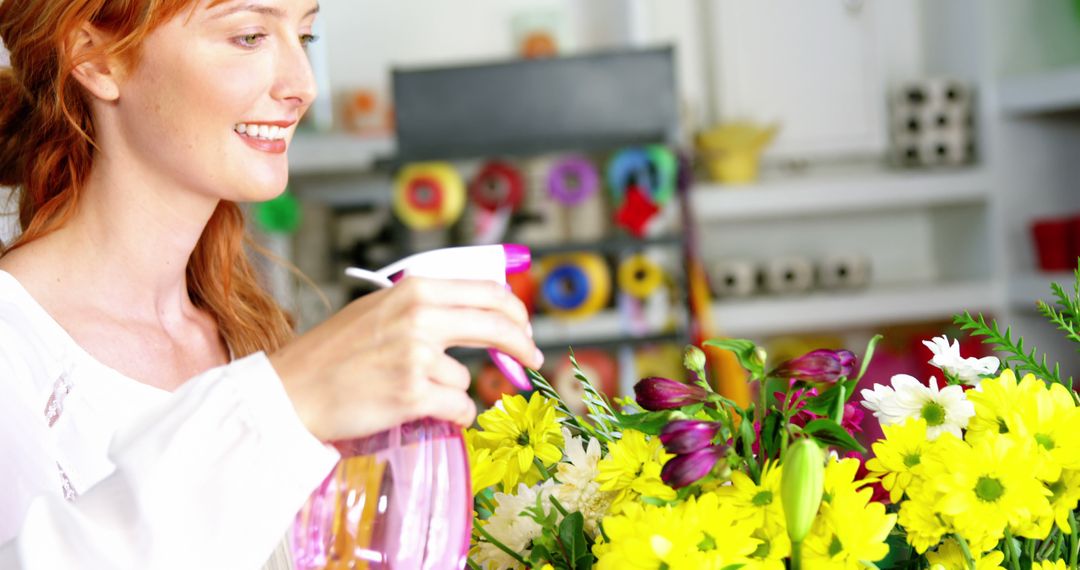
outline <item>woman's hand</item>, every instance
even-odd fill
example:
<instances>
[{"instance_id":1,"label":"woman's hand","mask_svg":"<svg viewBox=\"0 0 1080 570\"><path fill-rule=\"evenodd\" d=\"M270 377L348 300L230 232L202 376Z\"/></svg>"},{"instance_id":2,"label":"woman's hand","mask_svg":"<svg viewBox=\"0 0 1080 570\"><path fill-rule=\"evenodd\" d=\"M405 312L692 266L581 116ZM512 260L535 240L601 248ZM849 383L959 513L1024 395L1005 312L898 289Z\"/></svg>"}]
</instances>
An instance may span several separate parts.
<instances>
[{"instance_id":1,"label":"woman's hand","mask_svg":"<svg viewBox=\"0 0 1080 570\"><path fill-rule=\"evenodd\" d=\"M477 412L466 392L471 380L467 367L444 353L448 347L493 347L512 356L527 367L538 368L543 360L532 339L525 305L501 284L484 281L449 280L407 277L399 284L356 300L324 322L269 357L302 421L315 436L326 441L370 435L402 423L429 416L468 426Z\"/></svg>"}]
</instances>

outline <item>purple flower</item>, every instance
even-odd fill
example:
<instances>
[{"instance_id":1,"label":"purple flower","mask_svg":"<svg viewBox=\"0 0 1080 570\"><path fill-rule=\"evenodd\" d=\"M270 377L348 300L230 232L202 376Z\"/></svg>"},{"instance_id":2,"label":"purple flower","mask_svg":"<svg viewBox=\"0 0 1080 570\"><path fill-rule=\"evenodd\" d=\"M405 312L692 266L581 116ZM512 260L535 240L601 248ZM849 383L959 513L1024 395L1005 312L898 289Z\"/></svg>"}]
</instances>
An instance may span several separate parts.
<instances>
[{"instance_id":1,"label":"purple flower","mask_svg":"<svg viewBox=\"0 0 1080 570\"><path fill-rule=\"evenodd\" d=\"M842 377L847 378L851 376L855 369L858 360L852 352L845 350L836 351L823 349L819 349L780 364L772 373L773 375L806 383L817 384L832 384Z\"/></svg>"},{"instance_id":2,"label":"purple flower","mask_svg":"<svg viewBox=\"0 0 1080 570\"><path fill-rule=\"evenodd\" d=\"M698 450L691 453L678 455L665 463L661 471L661 479L672 488L677 489L685 487L701 479L710 473L715 465L726 454L726 446L718 445L712 445Z\"/></svg>"},{"instance_id":3,"label":"purple flower","mask_svg":"<svg viewBox=\"0 0 1080 570\"><path fill-rule=\"evenodd\" d=\"M702 387L659 377L651 377L640 380L634 387L637 403L646 410L657 411L672 409L706 401L708 394Z\"/></svg>"},{"instance_id":4,"label":"purple flower","mask_svg":"<svg viewBox=\"0 0 1080 570\"><path fill-rule=\"evenodd\" d=\"M670 422L664 427L659 436L666 450L673 454L685 454L697 451L712 444L712 440L720 429L720 423L700 420L675 420Z\"/></svg>"}]
</instances>

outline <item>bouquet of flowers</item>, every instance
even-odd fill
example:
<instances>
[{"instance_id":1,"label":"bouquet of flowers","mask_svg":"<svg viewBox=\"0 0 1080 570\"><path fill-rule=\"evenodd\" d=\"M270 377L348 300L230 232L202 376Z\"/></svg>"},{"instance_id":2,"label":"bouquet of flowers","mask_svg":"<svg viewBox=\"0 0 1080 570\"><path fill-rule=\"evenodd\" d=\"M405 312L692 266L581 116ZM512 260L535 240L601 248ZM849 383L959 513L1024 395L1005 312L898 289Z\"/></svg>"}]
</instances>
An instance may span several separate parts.
<instances>
[{"instance_id":1,"label":"bouquet of flowers","mask_svg":"<svg viewBox=\"0 0 1080 570\"><path fill-rule=\"evenodd\" d=\"M684 360L693 382L648 377L635 384L635 398L610 403L575 366L588 413L575 416L542 376L531 373L536 389L529 398L509 395L478 418L479 429L466 431L476 511L470 568L769 569L892 567L955 570L1076 568L1080 543L1076 513L1080 487L1080 401L1070 379L994 323L966 313L955 318L961 328L993 345L1003 358L964 358L945 336L926 341L943 381L899 375L852 398L880 337L873 338L860 361L848 350L820 350L771 366L765 352L748 340L718 340L705 343L733 352L756 386L754 402L744 407L711 390L703 351L689 346ZM1072 294L1054 284L1055 305L1040 303L1039 310L1073 341L1080 343L1080 268ZM865 407L881 421L884 437L865 450L856 437Z\"/></svg>"}]
</instances>

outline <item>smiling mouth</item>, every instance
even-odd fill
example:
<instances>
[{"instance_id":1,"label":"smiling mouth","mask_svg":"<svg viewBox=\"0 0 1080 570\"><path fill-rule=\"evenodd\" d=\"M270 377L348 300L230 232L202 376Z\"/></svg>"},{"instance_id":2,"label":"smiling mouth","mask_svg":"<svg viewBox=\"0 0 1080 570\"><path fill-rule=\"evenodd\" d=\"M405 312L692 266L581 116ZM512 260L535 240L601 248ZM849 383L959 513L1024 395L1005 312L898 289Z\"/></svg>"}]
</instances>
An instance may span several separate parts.
<instances>
[{"instance_id":1,"label":"smiling mouth","mask_svg":"<svg viewBox=\"0 0 1080 570\"><path fill-rule=\"evenodd\" d=\"M289 127L283 127L276 125L252 123L239 123L235 125L233 130L240 135L255 139L271 141L284 140L289 131Z\"/></svg>"}]
</instances>

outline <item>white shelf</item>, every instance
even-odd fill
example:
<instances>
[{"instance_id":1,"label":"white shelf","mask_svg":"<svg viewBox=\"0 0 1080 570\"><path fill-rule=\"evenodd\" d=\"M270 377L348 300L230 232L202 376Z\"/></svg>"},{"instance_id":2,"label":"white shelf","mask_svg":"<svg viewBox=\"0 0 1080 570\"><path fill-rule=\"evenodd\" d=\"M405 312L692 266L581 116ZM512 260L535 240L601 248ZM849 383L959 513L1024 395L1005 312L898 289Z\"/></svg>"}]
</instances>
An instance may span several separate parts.
<instances>
[{"instance_id":1,"label":"white shelf","mask_svg":"<svg viewBox=\"0 0 1080 570\"><path fill-rule=\"evenodd\" d=\"M395 138L389 136L375 137L364 137L341 133L333 133L319 134L307 132L301 132L296 134L288 150L290 173L296 175L350 172L369 170L377 159L392 157L396 148Z\"/></svg>"},{"instance_id":2,"label":"white shelf","mask_svg":"<svg viewBox=\"0 0 1080 570\"><path fill-rule=\"evenodd\" d=\"M545 315L539 315L532 317L533 336L538 345L554 346L611 342L618 339L625 339L630 343L636 338L647 338L671 335L678 333L678 327L668 330L655 330L639 335L629 334L617 310L604 310L586 319L566 319Z\"/></svg>"},{"instance_id":3,"label":"white shelf","mask_svg":"<svg viewBox=\"0 0 1080 570\"><path fill-rule=\"evenodd\" d=\"M985 171L975 168L925 170L888 170L877 167L839 170L766 178L755 184L737 185L698 184L691 194L692 211L700 222L739 221L814 215L834 215L883 210L915 209L956 204L983 203L988 200L991 184Z\"/></svg>"},{"instance_id":4,"label":"white shelf","mask_svg":"<svg viewBox=\"0 0 1080 570\"><path fill-rule=\"evenodd\" d=\"M876 288L852 292L819 292L796 297L753 298L715 302L713 306L713 313L720 335L759 338L774 335L899 324L941 319L948 320L955 314L965 311L976 312L995 308L993 285L988 282L958 282L952 283L918 285L890 288Z\"/></svg>"},{"instance_id":5,"label":"white shelf","mask_svg":"<svg viewBox=\"0 0 1080 570\"><path fill-rule=\"evenodd\" d=\"M1001 107L1004 112L1012 114L1028 114L1049 113L1080 108L1080 65L1007 78L999 81L999 98Z\"/></svg>"},{"instance_id":6,"label":"white shelf","mask_svg":"<svg viewBox=\"0 0 1080 570\"><path fill-rule=\"evenodd\" d=\"M1015 307L1035 310L1037 300L1043 300L1052 304L1055 298L1051 289L1051 283L1058 283L1068 292L1072 291L1075 278L1073 272L1054 272L1052 273L1040 273L1014 277L1008 283L1009 294L1009 300Z\"/></svg>"}]
</instances>

